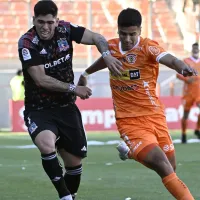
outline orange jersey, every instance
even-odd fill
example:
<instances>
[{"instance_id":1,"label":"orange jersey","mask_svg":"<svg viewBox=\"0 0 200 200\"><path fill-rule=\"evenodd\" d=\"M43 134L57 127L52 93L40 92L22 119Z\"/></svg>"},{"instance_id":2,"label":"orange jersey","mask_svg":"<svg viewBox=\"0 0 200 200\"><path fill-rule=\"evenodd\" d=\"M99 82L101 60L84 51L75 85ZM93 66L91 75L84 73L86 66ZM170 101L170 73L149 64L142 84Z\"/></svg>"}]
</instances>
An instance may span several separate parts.
<instances>
[{"instance_id":1,"label":"orange jersey","mask_svg":"<svg viewBox=\"0 0 200 200\"><path fill-rule=\"evenodd\" d=\"M156 85L157 79L159 72L159 59L168 54L163 48L159 46L157 42L146 38L139 37L136 45L130 50L126 52L122 52L121 43L118 38L109 40L109 48L112 55L122 62L124 71L122 77L115 77L110 74L110 85L111 87L115 113L117 118L135 117L140 116L158 114L164 114L164 110L163 105L158 98L156 94Z\"/></svg>"},{"instance_id":2,"label":"orange jersey","mask_svg":"<svg viewBox=\"0 0 200 200\"><path fill-rule=\"evenodd\" d=\"M186 83L185 81L183 91L183 96L189 96L187 95L192 96L190 95L195 96L193 95L198 96L200 96L200 77L199 75L197 76L193 76L194 80L194 82L190 83ZM197 70L198 74L200 74L200 59L196 59L192 57L191 57L184 59L184 62L191 67ZM177 73L177 77L182 80L186 80L191 77L183 77L182 75L178 74Z\"/></svg>"}]
</instances>

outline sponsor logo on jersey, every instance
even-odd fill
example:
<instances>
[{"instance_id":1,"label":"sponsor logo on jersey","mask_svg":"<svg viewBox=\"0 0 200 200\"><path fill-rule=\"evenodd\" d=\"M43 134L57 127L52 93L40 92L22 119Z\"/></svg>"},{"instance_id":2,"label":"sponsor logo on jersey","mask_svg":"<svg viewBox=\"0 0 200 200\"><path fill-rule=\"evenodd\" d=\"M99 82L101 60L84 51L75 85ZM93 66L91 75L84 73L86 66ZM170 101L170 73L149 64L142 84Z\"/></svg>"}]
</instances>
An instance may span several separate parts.
<instances>
[{"instance_id":1,"label":"sponsor logo on jersey","mask_svg":"<svg viewBox=\"0 0 200 200\"><path fill-rule=\"evenodd\" d=\"M156 102L155 101L150 92L149 87L150 89L149 82L145 81L143 81L143 85L145 90L145 92L147 95L152 105L157 106Z\"/></svg>"},{"instance_id":2,"label":"sponsor logo on jersey","mask_svg":"<svg viewBox=\"0 0 200 200\"><path fill-rule=\"evenodd\" d=\"M141 144L142 146L142 141L139 141L135 146L132 151L134 152L138 149Z\"/></svg>"},{"instance_id":3,"label":"sponsor logo on jersey","mask_svg":"<svg viewBox=\"0 0 200 200\"><path fill-rule=\"evenodd\" d=\"M57 41L59 49L60 52L65 51L67 51L69 49L69 45L66 39L67 38L59 38L61 39Z\"/></svg>"},{"instance_id":4,"label":"sponsor logo on jersey","mask_svg":"<svg viewBox=\"0 0 200 200\"><path fill-rule=\"evenodd\" d=\"M24 61L32 59L31 58L30 52L27 48L23 48L22 50L22 54Z\"/></svg>"},{"instance_id":5,"label":"sponsor logo on jersey","mask_svg":"<svg viewBox=\"0 0 200 200\"><path fill-rule=\"evenodd\" d=\"M46 69L54 67L61 64L70 59L70 54L68 54L64 57L60 58L56 60L51 63L46 63L44 66Z\"/></svg>"},{"instance_id":6,"label":"sponsor logo on jersey","mask_svg":"<svg viewBox=\"0 0 200 200\"><path fill-rule=\"evenodd\" d=\"M36 36L35 36L32 41L32 43L36 44L37 46L39 42L39 40L37 36Z\"/></svg>"},{"instance_id":7,"label":"sponsor logo on jersey","mask_svg":"<svg viewBox=\"0 0 200 200\"><path fill-rule=\"evenodd\" d=\"M47 54L47 51L43 48L40 52L40 54L45 55L43 54Z\"/></svg>"},{"instance_id":8,"label":"sponsor logo on jersey","mask_svg":"<svg viewBox=\"0 0 200 200\"><path fill-rule=\"evenodd\" d=\"M116 80L136 80L140 79L140 70L138 69L134 70L127 70L123 71L121 76L120 77L112 76L112 74L111 74L110 78Z\"/></svg>"},{"instance_id":9,"label":"sponsor logo on jersey","mask_svg":"<svg viewBox=\"0 0 200 200\"><path fill-rule=\"evenodd\" d=\"M82 146L84 147L80 150L83 151L87 151L87 150L86 146Z\"/></svg>"},{"instance_id":10,"label":"sponsor logo on jersey","mask_svg":"<svg viewBox=\"0 0 200 200\"><path fill-rule=\"evenodd\" d=\"M132 91L137 91L139 88L140 87L136 84L132 84L134 85L130 85L116 86L117 85L112 86L113 91L114 90L117 90L121 92Z\"/></svg>"}]
</instances>

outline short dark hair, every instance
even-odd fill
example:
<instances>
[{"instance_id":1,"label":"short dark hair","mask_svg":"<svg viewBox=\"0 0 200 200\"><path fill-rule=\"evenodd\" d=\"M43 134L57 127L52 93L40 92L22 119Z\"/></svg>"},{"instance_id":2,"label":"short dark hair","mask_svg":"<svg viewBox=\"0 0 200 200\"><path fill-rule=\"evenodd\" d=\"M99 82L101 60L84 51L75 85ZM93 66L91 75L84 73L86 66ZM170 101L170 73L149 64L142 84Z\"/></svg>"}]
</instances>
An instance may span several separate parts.
<instances>
[{"instance_id":1,"label":"short dark hair","mask_svg":"<svg viewBox=\"0 0 200 200\"><path fill-rule=\"evenodd\" d=\"M122 10L119 15L118 18L118 26L125 27L133 26L137 26L140 27L142 22L142 17L139 11L135 9L131 8L127 8L127 9Z\"/></svg>"},{"instance_id":2,"label":"short dark hair","mask_svg":"<svg viewBox=\"0 0 200 200\"><path fill-rule=\"evenodd\" d=\"M192 48L195 47L199 47L199 45L196 41L196 43L192 44Z\"/></svg>"},{"instance_id":3,"label":"short dark hair","mask_svg":"<svg viewBox=\"0 0 200 200\"><path fill-rule=\"evenodd\" d=\"M20 76L22 73L22 69L18 69L16 73L16 75Z\"/></svg>"},{"instance_id":4,"label":"short dark hair","mask_svg":"<svg viewBox=\"0 0 200 200\"><path fill-rule=\"evenodd\" d=\"M53 1L49 0L42 0L38 2L34 7L34 13L35 17L38 17L40 15L44 15L42 16L50 14L54 17L56 17L58 12L58 8L56 4Z\"/></svg>"}]
</instances>

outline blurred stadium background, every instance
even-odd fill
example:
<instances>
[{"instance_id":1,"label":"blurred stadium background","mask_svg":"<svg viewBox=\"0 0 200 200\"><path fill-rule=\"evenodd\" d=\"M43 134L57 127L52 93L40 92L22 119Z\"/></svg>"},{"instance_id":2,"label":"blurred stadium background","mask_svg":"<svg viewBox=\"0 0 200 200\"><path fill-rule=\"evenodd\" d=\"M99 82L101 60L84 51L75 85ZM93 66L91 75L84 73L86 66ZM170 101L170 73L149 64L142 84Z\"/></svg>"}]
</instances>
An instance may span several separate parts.
<instances>
[{"instance_id":1,"label":"blurred stadium background","mask_svg":"<svg viewBox=\"0 0 200 200\"><path fill-rule=\"evenodd\" d=\"M124 8L129 7L133 7L141 11L143 16L142 33L143 37L149 37L157 41L167 50L181 59L190 55L191 46L194 42L199 41L199 1L193 0L106 0L56 0L59 10L59 18L66 20L79 25L82 25L94 31L101 33L108 39L117 36L117 32L116 23L119 12ZM0 90L2 95L0 101L0 115L5 117L0 118L0 128L11 128L11 123L9 113L9 105L8 101L11 97L11 91L9 83L10 79L14 76L17 68L22 68L18 59L17 44L19 37L29 29L32 25L33 7L37 0L0 0ZM182 83L176 79L174 71L170 70L163 66L160 66L160 75L158 79L158 91L160 96L180 96L182 91ZM76 81L82 71L91 63L100 56L97 50L93 47L87 47L83 45L78 45L74 44L74 66ZM90 77L89 83L93 90L93 98L106 97L111 97L110 90L108 84L107 71L102 71Z\"/></svg>"},{"instance_id":2,"label":"blurred stadium background","mask_svg":"<svg viewBox=\"0 0 200 200\"><path fill-rule=\"evenodd\" d=\"M9 200L14 198L16 200L24 200L28 199L35 200L51 200L56 199L55 193L42 170L38 153L34 148L28 134L16 134L4 132L13 130L13 124L20 126L25 130L23 126L23 107L21 103L18 107L17 113L13 113L12 107L9 101L12 96L10 86L10 80L21 66L18 59L17 44L19 37L29 29L32 25L33 6L38 0L0 0L0 92L1 96L0 101L0 141L0 200ZM89 84L93 91L93 96L87 103L78 101L80 107L83 107L82 114L86 130L100 130L100 132L95 134L92 132L88 134L88 141L98 145L89 147L89 156L85 163L85 169L80 190L80 194L77 200L90 200L94 199L99 200L121 200L129 197L133 200L167 200L172 199L160 183L159 178L155 176L154 172L147 170L135 163L134 165L130 162L123 163L119 161L117 154L113 146L105 146L105 144L116 144L118 139L115 129L112 109L111 96L108 79L108 71L103 71L89 77ZM199 42L200 20L200 9L199 0L55 0L59 10L59 18L88 28L103 34L107 39L117 36L116 20L119 13L123 8L132 7L140 10L143 16L142 33L143 37L149 37L159 42L166 50L182 59L190 55L191 45L195 42ZM176 73L160 65L160 74L158 80L158 93L166 106L167 121L171 129L176 129L180 126L180 122L182 111L180 97L182 90L182 83L176 79ZM176 145L178 158L178 173L191 189L197 200L200 199L199 185L200 177L196 175L199 171L199 144ZM74 44L74 60L75 82L76 82L81 72L100 55L95 48ZM191 127L192 129L197 118L198 109L194 107L190 119L192 123ZM180 136L180 130L176 131L169 131L176 143ZM194 138L193 133L189 131L188 138ZM105 132L105 130L111 130L112 132Z\"/></svg>"}]
</instances>

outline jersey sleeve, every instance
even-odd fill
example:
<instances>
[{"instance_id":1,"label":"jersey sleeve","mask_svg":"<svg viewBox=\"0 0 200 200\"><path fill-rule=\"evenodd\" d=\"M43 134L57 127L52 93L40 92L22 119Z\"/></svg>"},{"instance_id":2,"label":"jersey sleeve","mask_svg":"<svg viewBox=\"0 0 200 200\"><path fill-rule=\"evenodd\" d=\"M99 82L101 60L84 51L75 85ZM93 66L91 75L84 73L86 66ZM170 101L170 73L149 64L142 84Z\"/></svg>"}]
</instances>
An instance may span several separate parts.
<instances>
[{"instance_id":1,"label":"jersey sleeve","mask_svg":"<svg viewBox=\"0 0 200 200\"><path fill-rule=\"evenodd\" d=\"M20 60L22 64L22 68L25 69L26 69L32 66L35 66L43 64L42 58L41 58L39 53L32 42L29 40L25 38L21 38L18 43L18 51Z\"/></svg>"},{"instance_id":2,"label":"jersey sleeve","mask_svg":"<svg viewBox=\"0 0 200 200\"><path fill-rule=\"evenodd\" d=\"M71 29L70 34L70 36L71 40L77 42L75 43L80 43L82 39L85 29L84 27L80 26L70 23L70 31Z\"/></svg>"},{"instance_id":3,"label":"jersey sleeve","mask_svg":"<svg viewBox=\"0 0 200 200\"><path fill-rule=\"evenodd\" d=\"M159 60L163 57L169 53L165 51L156 41L150 40L147 42L146 49L147 56L148 56L150 60L157 62L159 62Z\"/></svg>"}]
</instances>

